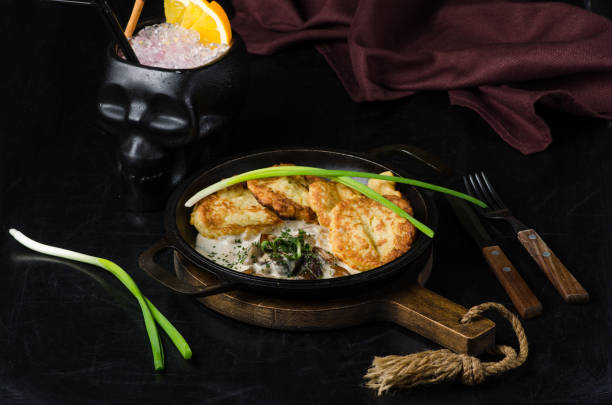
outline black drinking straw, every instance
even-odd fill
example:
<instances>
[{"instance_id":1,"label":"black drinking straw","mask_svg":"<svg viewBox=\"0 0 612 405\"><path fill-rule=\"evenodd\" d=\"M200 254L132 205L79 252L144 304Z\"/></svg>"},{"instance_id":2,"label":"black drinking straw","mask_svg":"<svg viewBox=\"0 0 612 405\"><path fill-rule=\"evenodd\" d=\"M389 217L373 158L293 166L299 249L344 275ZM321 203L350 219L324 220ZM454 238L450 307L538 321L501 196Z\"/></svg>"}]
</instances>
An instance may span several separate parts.
<instances>
[{"instance_id":1,"label":"black drinking straw","mask_svg":"<svg viewBox=\"0 0 612 405\"><path fill-rule=\"evenodd\" d=\"M112 33L123 52L127 60L134 63L139 63L139 61L123 31L116 14L112 9L109 3L105 0L93 0L98 5L98 9L104 20L107 26Z\"/></svg>"},{"instance_id":2,"label":"black drinking straw","mask_svg":"<svg viewBox=\"0 0 612 405\"><path fill-rule=\"evenodd\" d=\"M74 0L42 0L42 2L52 3L56 3L70 5L78 5L89 6L93 6L93 5L90 1Z\"/></svg>"},{"instance_id":3,"label":"black drinking straw","mask_svg":"<svg viewBox=\"0 0 612 405\"><path fill-rule=\"evenodd\" d=\"M106 0L81 1L75 0L46 0L44 1L63 4L74 5L84 5L95 6L104 21L106 26L109 30L128 61L135 63L140 63L123 31L116 14L110 5Z\"/></svg>"}]
</instances>

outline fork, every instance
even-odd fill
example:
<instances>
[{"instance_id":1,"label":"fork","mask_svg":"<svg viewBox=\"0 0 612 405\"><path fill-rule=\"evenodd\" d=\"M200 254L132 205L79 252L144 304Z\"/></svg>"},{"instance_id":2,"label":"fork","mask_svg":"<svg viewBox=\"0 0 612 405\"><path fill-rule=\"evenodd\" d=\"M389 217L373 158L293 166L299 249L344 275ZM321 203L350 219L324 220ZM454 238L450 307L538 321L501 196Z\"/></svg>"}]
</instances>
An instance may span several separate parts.
<instances>
[{"instance_id":1,"label":"fork","mask_svg":"<svg viewBox=\"0 0 612 405\"><path fill-rule=\"evenodd\" d=\"M477 207L480 214L488 219L502 219L508 222L517 234L518 239L548 278L566 302L571 303L583 303L589 301L589 294L575 278L543 240L534 229L529 228L512 215L510 210L499 196L483 171L463 177L465 186L469 194L483 201L488 205L487 209Z\"/></svg>"}]
</instances>

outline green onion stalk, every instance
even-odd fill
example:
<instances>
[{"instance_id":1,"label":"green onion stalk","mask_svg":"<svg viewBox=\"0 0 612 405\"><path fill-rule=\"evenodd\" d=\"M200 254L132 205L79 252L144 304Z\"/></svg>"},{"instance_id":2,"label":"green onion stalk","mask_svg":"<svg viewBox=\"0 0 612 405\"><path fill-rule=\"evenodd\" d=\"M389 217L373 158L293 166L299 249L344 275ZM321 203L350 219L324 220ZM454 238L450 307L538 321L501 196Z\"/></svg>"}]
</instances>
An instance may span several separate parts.
<instances>
[{"instance_id":1,"label":"green onion stalk","mask_svg":"<svg viewBox=\"0 0 612 405\"><path fill-rule=\"evenodd\" d=\"M451 195L465 200L484 208L488 206L480 200L461 192L418 180L401 177L391 176L365 172L340 170L332 170L303 166L276 166L249 171L220 181L199 191L186 201L185 206L190 207L194 205L200 200L220 190L236 184L255 179L284 176L292 176L303 175L318 176L339 182L378 202L409 221L418 229L429 237L434 237L434 231L430 228L375 191L353 179L353 177L362 178L369 178L390 181L415 186Z\"/></svg>"},{"instance_id":2,"label":"green onion stalk","mask_svg":"<svg viewBox=\"0 0 612 405\"><path fill-rule=\"evenodd\" d=\"M32 240L16 229L10 229L9 232L19 243L37 252L53 256L89 264L105 269L114 275L134 296L138 302L143 315L145 326L150 342L152 350L155 370L159 371L164 369L164 353L156 323L164 330L178 350L185 359L189 359L193 356L191 349L183 337L173 325L168 320L141 292L134 281L125 270L113 262L106 259L88 255L73 251L43 244Z\"/></svg>"}]
</instances>

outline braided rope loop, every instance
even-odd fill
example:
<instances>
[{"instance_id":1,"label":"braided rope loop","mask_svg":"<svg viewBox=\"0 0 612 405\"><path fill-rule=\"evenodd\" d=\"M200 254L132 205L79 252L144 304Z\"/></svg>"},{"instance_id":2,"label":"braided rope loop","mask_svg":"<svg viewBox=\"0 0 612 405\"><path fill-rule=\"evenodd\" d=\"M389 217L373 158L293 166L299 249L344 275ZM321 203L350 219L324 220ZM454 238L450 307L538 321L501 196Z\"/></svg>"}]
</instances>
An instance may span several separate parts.
<instances>
[{"instance_id":1,"label":"braided rope loop","mask_svg":"<svg viewBox=\"0 0 612 405\"><path fill-rule=\"evenodd\" d=\"M528 354L528 342L520 320L501 304L490 302L477 305L469 309L460 322L467 323L472 321L486 311L492 309L498 312L511 323L519 344L519 354L511 346L497 345L491 349L489 353L503 355L502 359L496 362L481 362L478 358L464 354L458 354L447 349L425 351L404 356L393 355L382 357L375 357L365 377L367 387L378 391L378 396L392 388L409 388L459 379L464 385L474 385L482 383L488 376L499 374L518 367L526 361Z\"/></svg>"}]
</instances>

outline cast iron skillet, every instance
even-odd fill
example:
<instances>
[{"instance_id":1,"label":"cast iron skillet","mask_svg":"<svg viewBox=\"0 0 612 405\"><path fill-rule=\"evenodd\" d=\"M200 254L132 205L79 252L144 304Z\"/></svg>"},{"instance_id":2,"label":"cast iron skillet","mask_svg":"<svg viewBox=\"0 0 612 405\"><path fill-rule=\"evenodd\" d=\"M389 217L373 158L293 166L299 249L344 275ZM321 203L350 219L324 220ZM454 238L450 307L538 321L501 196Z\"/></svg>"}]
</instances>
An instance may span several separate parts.
<instances>
[{"instance_id":1,"label":"cast iron skillet","mask_svg":"<svg viewBox=\"0 0 612 405\"><path fill-rule=\"evenodd\" d=\"M444 164L425 152L408 145L389 145L361 155L333 150L308 148L270 150L230 159L218 165L200 172L183 182L171 195L165 211L165 236L139 256L139 266L153 278L173 291L193 296L206 296L239 288L243 288L269 294L313 296L331 293L335 294L353 292L406 272L419 273L430 254L432 239L419 232L410 250L399 258L381 267L353 275L321 280L290 280L270 278L246 274L224 267L199 254L194 248L197 230L189 223L191 208L184 208L185 201L202 188L220 180L246 171L265 167L280 163L286 163L323 168L371 172L378 173L389 170L400 176L411 177L410 164L403 167L389 167L376 157L386 152L393 151L405 153L439 171L444 171ZM216 286L195 287L179 279L156 263L154 259L159 252L171 247L198 268L214 274L220 281ZM397 183L398 188L411 203L416 218L435 230L437 226L438 216L431 193Z\"/></svg>"}]
</instances>

